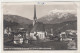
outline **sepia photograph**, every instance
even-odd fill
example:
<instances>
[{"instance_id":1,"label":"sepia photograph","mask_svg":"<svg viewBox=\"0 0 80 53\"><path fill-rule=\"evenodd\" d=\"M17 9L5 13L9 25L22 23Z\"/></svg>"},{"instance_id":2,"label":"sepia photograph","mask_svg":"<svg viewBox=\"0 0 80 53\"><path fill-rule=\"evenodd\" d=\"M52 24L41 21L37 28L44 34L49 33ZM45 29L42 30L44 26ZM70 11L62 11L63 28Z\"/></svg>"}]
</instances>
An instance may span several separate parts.
<instances>
[{"instance_id":1,"label":"sepia photograph","mask_svg":"<svg viewBox=\"0 0 80 53\"><path fill-rule=\"evenodd\" d=\"M69 3L65 2L62 3L58 2L59 3L49 4L51 3L44 4L46 3L37 4L33 3L35 4L19 3L4 3L3 6L3 48L4 52L6 49L7 51L10 50L10 51L13 50L77 50L77 45L78 47L77 40L77 5L73 3Z\"/></svg>"}]
</instances>

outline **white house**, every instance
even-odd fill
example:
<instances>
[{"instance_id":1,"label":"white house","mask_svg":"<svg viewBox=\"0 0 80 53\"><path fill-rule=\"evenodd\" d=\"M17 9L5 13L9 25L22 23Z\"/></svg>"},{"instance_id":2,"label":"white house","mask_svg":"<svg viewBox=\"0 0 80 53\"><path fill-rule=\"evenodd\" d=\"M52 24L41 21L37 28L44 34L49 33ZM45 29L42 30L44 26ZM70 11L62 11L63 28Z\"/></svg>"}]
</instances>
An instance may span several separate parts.
<instances>
[{"instance_id":1,"label":"white house","mask_svg":"<svg viewBox=\"0 0 80 53\"><path fill-rule=\"evenodd\" d=\"M72 40L72 38L76 38L77 34L77 31L75 30L66 30L65 32L61 32L60 37L61 39L59 40L63 41Z\"/></svg>"},{"instance_id":2,"label":"white house","mask_svg":"<svg viewBox=\"0 0 80 53\"><path fill-rule=\"evenodd\" d=\"M40 40L44 40L45 38L45 33L40 31L36 33L38 34L36 35Z\"/></svg>"},{"instance_id":3,"label":"white house","mask_svg":"<svg viewBox=\"0 0 80 53\"><path fill-rule=\"evenodd\" d=\"M11 35L11 28L10 27L6 27L4 30L4 34L9 35L7 36Z\"/></svg>"},{"instance_id":4,"label":"white house","mask_svg":"<svg viewBox=\"0 0 80 53\"><path fill-rule=\"evenodd\" d=\"M14 37L14 42L13 40L14 44L22 44L23 42L23 36L20 34L15 34Z\"/></svg>"}]
</instances>

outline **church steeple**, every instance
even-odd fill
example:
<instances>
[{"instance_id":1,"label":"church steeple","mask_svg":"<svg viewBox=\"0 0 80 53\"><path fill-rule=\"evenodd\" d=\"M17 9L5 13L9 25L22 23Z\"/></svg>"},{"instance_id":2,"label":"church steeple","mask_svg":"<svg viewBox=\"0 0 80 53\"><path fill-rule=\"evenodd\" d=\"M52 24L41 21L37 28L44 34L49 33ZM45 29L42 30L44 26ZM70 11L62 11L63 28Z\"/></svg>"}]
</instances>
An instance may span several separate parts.
<instances>
[{"instance_id":1,"label":"church steeple","mask_svg":"<svg viewBox=\"0 0 80 53\"><path fill-rule=\"evenodd\" d=\"M37 21L36 12L36 5L34 5L34 14L33 23L33 27L34 25Z\"/></svg>"}]
</instances>

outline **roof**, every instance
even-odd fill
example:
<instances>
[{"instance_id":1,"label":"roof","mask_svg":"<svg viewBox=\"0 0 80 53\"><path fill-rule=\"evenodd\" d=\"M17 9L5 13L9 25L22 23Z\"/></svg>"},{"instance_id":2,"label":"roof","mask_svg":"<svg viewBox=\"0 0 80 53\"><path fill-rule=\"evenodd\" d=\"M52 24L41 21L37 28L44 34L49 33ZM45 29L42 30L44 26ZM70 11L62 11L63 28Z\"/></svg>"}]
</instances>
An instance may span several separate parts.
<instances>
[{"instance_id":1,"label":"roof","mask_svg":"<svg viewBox=\"0 0 80 53\"><path fill-rule=\"evenodd\" d=\"M41 31L45 31L44 24L41 22L36 22L31 31L33 34L34 31L38 31L36 32Z\"/></svg>"}]
</instances>

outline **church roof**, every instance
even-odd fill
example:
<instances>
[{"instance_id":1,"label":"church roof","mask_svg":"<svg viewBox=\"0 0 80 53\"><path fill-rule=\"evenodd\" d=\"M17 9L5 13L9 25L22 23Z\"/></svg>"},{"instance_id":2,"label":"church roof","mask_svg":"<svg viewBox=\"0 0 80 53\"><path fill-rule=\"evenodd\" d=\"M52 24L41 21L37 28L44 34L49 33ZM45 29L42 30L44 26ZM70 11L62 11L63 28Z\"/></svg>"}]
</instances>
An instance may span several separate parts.
<instances>
[{"instance_id":1,"label":"church roof","mask_svg":"<svg viewBox=\"0 0 80 53\"><path fill-rule=\"evenodd\" d=\"M41 32L45 31L44 24L41 22L36 22L31 31L33 33L35 31L40 32L38 31L43 31Z\"/></svg>"}]
</instances>

